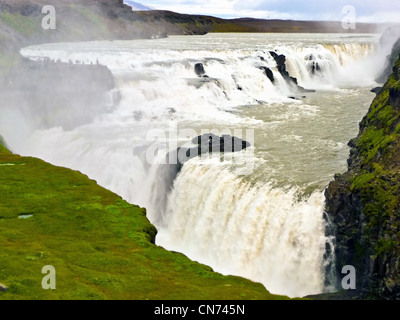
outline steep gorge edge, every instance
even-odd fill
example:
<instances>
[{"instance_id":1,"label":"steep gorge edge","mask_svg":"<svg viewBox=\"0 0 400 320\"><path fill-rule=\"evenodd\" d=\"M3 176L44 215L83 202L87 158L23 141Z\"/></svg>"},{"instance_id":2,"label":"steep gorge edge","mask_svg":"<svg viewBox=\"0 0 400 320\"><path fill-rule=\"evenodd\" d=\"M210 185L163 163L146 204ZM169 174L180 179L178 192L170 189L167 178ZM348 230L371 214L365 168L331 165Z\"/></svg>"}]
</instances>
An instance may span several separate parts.
<instances>
[{"instance_id":1,"label":"steep gorge edge","mask_svg":"<svg viewBox=\"0 0 400 320\"><path fill-rule=\"evenodd\" d=\"M263 300L288 299L284 296L272 295L262 285L239 277L225 276L215 272L209 267L192 261L182 254L168 251L154 244L157 231L146 217L146 210L126 202L119 196L101 187L82 173L54 166L36 158L24 157L11 153L5 146L5 142L0 138L0 279L1 285L0 300L59 300L97 300L101 299L114 300L184 300L245 300L250 299ZM42 268L45 264L55 266L57 273L57 290L43 290L41 286Z\"/></svg>"},{"instance_id":2,"label":"steep gorge edge","mask_svg":"<svg viewBox=\"0 0 400 320\"><path fill-rule=\"evenodd\" d=\"M398 59L384 87L379 91L368 112L361 122L359 136L348 143L351 149L347 173L335 176L335 180L330 184L326 191L326 211L331 227L330 234L336 237L336 271L339 279L345 275L340 275L344 266L350 265L356 268L357 289L346 293L347 297L366 299L400 299L400 165L400 59Z\"/></svg>"}]
</instances>

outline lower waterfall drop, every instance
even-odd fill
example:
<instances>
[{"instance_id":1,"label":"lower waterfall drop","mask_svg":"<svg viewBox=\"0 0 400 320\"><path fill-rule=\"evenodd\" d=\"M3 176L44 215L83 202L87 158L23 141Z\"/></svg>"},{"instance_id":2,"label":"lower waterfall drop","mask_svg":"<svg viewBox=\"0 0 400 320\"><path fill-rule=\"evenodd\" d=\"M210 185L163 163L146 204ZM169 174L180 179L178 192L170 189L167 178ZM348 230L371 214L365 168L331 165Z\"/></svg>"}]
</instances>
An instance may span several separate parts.
<instances>
[{"instance_id":1,"label":"lower waterfall drop","mask_svg":"<svg viewBox=\"0 0 400 320\"><path fill-rule=\"evenodd\" d=\"M325 222L323 218L324 198L323 193L315 192L307 200L299 200L297 189L274 188L271 184L254 185L235 175L220 166L201 164L196 158L185 164L175 183L169 198L169 205L165 215L166 221L157 238L157 243L169 249L185 253L191 258L209 265L219 272L226 274L240 275L264 284L271 292L296 297L323 292L324 288L324 255L326 243L330 243L330 239L324 236Z\"/></svg>"}]
</instances>

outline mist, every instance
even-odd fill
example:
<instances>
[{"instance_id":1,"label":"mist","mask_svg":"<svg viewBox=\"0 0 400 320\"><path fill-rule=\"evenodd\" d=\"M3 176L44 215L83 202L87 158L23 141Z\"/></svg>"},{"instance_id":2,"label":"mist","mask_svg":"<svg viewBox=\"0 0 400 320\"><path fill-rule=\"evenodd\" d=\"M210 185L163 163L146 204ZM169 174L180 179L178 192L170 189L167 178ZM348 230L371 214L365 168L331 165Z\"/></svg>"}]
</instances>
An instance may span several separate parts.
<instances>
[{"instance_id":1,"label":"mist","mask_svg":"<svg viewBox=\"0 0 400 320\"><path fill-rule=\"evenodd\" d=\"M2 116L0 118L1 133L12 149L21 150L28 139L36 130L44 130L55 127L65 130L72 130L77 127L92 122L97 116L111 111L119 102L118 93L115 88L114 80L110 71L106 67L98 65L85 65L47 61L37 62L30 61L26 59L17 67L3 72L1 79Z\"/></svg>"}]
</instances>

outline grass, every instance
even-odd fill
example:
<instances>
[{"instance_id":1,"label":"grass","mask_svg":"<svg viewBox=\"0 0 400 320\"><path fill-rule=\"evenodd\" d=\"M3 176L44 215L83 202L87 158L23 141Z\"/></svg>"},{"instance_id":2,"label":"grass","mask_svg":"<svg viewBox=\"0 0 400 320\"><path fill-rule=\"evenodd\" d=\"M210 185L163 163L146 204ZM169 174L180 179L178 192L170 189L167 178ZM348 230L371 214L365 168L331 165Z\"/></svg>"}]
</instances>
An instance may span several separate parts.
<instances>
[{"instance_id":1,"label":"grass","mask_svg":"<svg viewBox=\"0 0 400 320\"><path fill-rule=\"evenodd\" d=\"M85 20L90 24L92 24L95 29L97 34L101 35L106 38L111 36L111 32L107 23L106 19L96 14L89 8L77 5L71 4L70 7L71 8L77 11L83 18L83 20ZM74 30L75 32L76 34L76 30Z\"/></svg>"},{"instance_id":2,"label":"grass","mask_svg":"<svg viewBox=\"0 0 400 320\"><path fill-rule=\"evenodd\" d=\"M209 33L210 32L219 33L242 32L251 32L252 30L251 28L239 25L232 22L226 22L222 23L214 23L210 29Z\"/></svg>"},{"instance_id":3,"label":"grass","mask_svg":"<svg viewBox=\"0 0 400 320\"><path fill-rule=\"evenodd\" d=\"M37 18L28 17L3 11L4 12L0 12L0 18L3 22L23 36L32 36L39 31L41 27L41 22L40 24L41 19Z\"/></svg>"},{"instance_id":4,"label":"grass","mask_svg":"<svg viewBox=\"0 0 400 320\"><path fill-rule=\"evenodd\" d=\"M367 115L360 124L362 129L358 138L356 147L361 169L354 173L351 182L351 191L360 193L363 205L363 213L366 219L365 224L365 230L369 241L374 244L373 254L377 257L396 255L400 252L400 228L399 216L400 208L400 177L399 173L400 155L400 107L399 103L400 91L400 82L399 78L400 58L395 67L395 71L389 78L386 84L373 102Z\"/></svg>"},{"instance_id":5,"label":"grass","mask_svg":"<svg viewBox=\"0 0 400 320\"><path fill-rule=\"evenodd\" d=\"M9 53L1 52L0 50L0 68L5 69L9 69L16 65L17 65L20 60L19 57ZM2 45L0 41L0 46ZM0 73L2 72L0 69Z\"/></svg>"},{"instance_id":6,"label":"grass","mask_svg":"<svg viewBox=\"0 0 400 320\"><path fill-rule=\"evenodd\" d=\"M0 300L45 300L52 299L75 300L107 300L212 299L230 300L257 299L286 299L286 297L272 295L260 284L238 277L226 276L216 273L209 267L192 261L182 254L170 252L152 243L157 231L146 218L146 211L142 208L129 204L113 193L99 186L83 174L64 168L56 167L38 159L19 156L11 153L0 144L0 282L10 288L5 292L0 292ZM56 290L43 290L41 286L42 279L45 275L41 273L42 267L50 264L56 268Z\"/></svg>"},{"instance_id":7,"label":"grass","mask_svg":"<svg viewBox=\"0 0 400 320\"><path fill-rule=\"evenodd\" d=\"M5 144L3 140L2 136L0 136L0 153L3 154L10 154L11 152L4 146Z\"/></svg>"}]
</instances>

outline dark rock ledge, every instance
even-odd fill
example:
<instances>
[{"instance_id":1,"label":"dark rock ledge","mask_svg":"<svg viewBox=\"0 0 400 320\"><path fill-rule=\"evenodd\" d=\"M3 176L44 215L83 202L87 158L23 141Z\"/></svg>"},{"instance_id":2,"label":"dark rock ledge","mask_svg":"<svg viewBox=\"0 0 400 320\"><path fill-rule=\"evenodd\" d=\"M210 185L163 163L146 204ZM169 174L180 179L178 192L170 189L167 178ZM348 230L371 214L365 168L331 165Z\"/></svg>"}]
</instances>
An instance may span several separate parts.
<instances>
[{"instance_id":1,"label":"dark rock ledge","mask_svg":"<svg viewBox=\"0 0 400 320\"><path fill-rule=\"evenodd\" d=\"M351 149L347 172L343 174L338 174L326 190L326 214L331 222L330 235L336 238L335 252L336 256L336 271L338 282L336 286L340 287L342 276L341 271L344 266L351 265L355 267L357 272L357 290L343 292L342 297L349 296L359 299L400 299L400 59L398 59L391 75L383 88L378 91L368 113L361 122L359 136L348 143ZM330 298L337 299L342 295L338 293Z\"/></svg>"}]
</instances>

